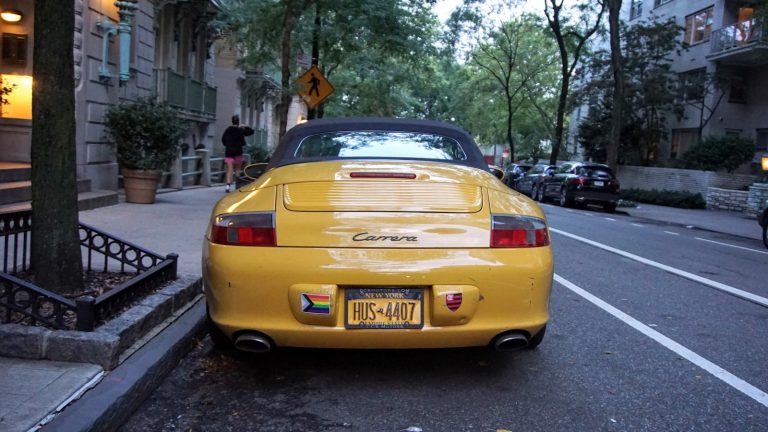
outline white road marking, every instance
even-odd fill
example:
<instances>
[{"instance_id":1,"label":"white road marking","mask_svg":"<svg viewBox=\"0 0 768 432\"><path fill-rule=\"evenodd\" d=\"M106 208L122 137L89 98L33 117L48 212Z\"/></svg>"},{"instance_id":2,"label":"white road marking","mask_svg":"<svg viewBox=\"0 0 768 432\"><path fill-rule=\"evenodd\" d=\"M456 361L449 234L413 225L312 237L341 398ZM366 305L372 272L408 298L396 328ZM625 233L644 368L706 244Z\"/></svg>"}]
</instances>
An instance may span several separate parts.
<instances>
[{"instance_id":1,"label":"white road marking","mask_svg":"<svg viewBox=\"0 0 768 432\"><path fill-rule=\"evenodd\" d=\"M743 290L738 289L725 284L702 277L692 273L659 263L622 250L563 231L550 227L550 231L557 233L576 240L607 251L633 260L665 271L708 286L715 289L725 292L760 305L768 307L768 299Z\"/></svg>"},{"instance_id":2,"label":"white road marking","mask_svg":"<svg viewBox=\"0 0 768 432\"><path fill-rule=\"evenodd\" d=\"M562 285L595 305L656 342L709 373L720 380L766 407L768 407L768 393L754 386L701 356L682 345L658 332L622 311L560 276L555 274L553 279Z\"/></svg>"},{"instance_id":3,"label":"white road marking","mask_svg":"<svg viewBox=\"0 0 768 432\"><path fill-rule=\"evenodd\" d=\"M768 252L744 247L733 245L726 243L715 241L697 237L695 237L695 239L707 242L725 246L750 251L762 254L768 255Z\"/></svg>"},{"instance_id":4,"label":"white road marking","mask_svg":"<svg viewBox=\"0 0 768 432\"><path fill-rule=\"evenodd\" d=\"M610 221L615 221L617 220L612 218L606 217L603 219Z\"/></svg>"},{"instance_id":5,"label":"white road marking","mask_svg":"<svg viewBox=\"0 0 768 432\"><path fill-rule=\"evenodd\" d=\"M632 225L638 227L642 228L645 226L640 224L634 223L632 223Z\"/></svg>"},{"instance_id":6,"label":"white road marking","mask_svg":"<svg viewBox=\"0 0 768 432\"><path fill-rule=\"evenodd\" d=\"M664 233L672 235L679 235L679 233L668 231L663 231Z\"/></svg>"}]
</instances>

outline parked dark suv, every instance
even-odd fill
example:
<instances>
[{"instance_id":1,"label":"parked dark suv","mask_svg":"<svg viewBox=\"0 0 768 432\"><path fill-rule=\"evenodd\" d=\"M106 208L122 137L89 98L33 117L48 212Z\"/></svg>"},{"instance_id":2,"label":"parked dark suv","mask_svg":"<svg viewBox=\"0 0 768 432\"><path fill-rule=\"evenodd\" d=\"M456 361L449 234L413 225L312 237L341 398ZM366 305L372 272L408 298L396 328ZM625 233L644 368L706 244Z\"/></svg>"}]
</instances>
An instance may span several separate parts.
<instances>
[{"instance_id":1,"label":"parked dark suv","mask_svg":"<svg viewBox=\"0 0 768 432\"><path fill-rule=\"evenodd\" d=\"M550 198L556 199L559 204L565 207L577 204L594 204L601 205L606 212L611 212L615 211L619 198L619 183L611 169L607 165L594 163L578 162L568 162L561 165L550 175L543 177L538 195L540 202Z\"/></svg>"},{"instance_id":2,"label":"parked dark suv","mask_svg":"<svg viewBox=\"0 0 768 432\"><path fill-rule=\"evenodd\" d=\"M538 198L537 194L541 180L545 175L549 175L556 168L552 165L544 164L536 164L522 176L518 178L515 189L519 192L529 195L536 201Z\"/></svg>"},{"instance_id":3,"label":"parked dark suv","mask_svg":"<svg viewBox=\"0 0 768 432\"><path fill-rule=\"evenodd\" d=\"M528 171L532 168L532 164L508 164L505 169L505 175L503 180L505 184L513 189L516 189L516 184L519 178L521 178Z\"/></svg>"}]
</instances>

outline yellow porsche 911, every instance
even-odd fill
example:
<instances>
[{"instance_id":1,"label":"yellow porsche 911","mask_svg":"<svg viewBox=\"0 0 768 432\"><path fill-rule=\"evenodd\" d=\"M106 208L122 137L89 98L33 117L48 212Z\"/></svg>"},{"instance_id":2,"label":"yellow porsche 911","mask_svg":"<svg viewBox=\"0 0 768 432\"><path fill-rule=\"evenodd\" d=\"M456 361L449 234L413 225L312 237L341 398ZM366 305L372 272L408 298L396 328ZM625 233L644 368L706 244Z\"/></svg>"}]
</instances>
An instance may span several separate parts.
<instances>
[{"instance_id":1,"label":"yellow porsche 911","mask_svg":"<svg viewBox=\"0 0 768 432\"><path fill-rule=\"evenodd\" d=\"M553 261L546 218L535 202L505 186L491 171L472 138L460 128L433 121L388 119L322 119L292 128L282 139L265 171L256 181L226 196L215 205L204 245L203 270L211 337L216 345L261 353L277 347L358 348L434 348L487 346L502 350L536 347L542 340L549 317L548 306L553 274Z\"/></svg>"}]
</instances>

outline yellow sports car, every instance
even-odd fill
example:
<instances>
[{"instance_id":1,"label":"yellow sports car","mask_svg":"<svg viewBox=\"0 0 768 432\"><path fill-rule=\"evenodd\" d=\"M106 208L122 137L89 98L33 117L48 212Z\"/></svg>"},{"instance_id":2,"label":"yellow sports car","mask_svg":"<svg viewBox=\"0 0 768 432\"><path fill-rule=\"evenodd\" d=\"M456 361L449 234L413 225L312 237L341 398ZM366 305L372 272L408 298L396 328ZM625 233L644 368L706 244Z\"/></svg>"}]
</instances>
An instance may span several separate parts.
<instances>
[{"instance_id":1,"label":"yellow sports car","mask_svg":"<svg viewBox=\"0 0 768 432\"><path fill-rule=\"evenodd\" d=\"M553 262L546 217L535 202L511 190L492 174L471 136L457 127L431 120L367 119L317 119L291 129L282 139L263 175L252 183L224 197L215 206L204 243L203 272L211 337L216 345L261 353L277 347L357 348L422 348L491 346L501 351L536 346L542 341L549 316L548 307L553 274Z\"/></svg>"}]
</instances>

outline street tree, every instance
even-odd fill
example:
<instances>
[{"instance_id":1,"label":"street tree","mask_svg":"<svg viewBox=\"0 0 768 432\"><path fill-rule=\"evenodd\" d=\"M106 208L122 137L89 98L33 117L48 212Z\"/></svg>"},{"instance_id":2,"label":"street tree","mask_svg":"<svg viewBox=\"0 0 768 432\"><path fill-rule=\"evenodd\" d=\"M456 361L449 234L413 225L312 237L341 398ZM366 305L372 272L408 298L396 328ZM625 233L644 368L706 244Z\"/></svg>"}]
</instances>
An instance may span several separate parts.
<instances>
[{"instance_id":1,"label":"street tree","mask_svg":"<svg viewBox=\"0 0 768 432\"><path fill-rule=\"evenodd\" d=\"M490 31L488 42L480 43L470 54L471 61L486 75L494 81L502 99L506 121L506 141L510 150L510 159L515 160L515 143L513 129L513 119L517 111L523 104L525 91L530 82L547 69L551 62L546 49L548 44L541 36L536 18L528 17L504 23L498 28Z\"/></svg>"},{"instance_id":2,"label":"street tree","mask_svg":"<svg viewBox=\"0 0 768 432\"><path fill-rule=\"evenodd\" d=\"M554 138L552 144L552 151L550 157L550 164L556 164L562 143L569 91L572 77L586 48L586 42L600 29L600 23L606 7L605 0L598 0L596 12L594 2L587 1L572 4L573 14L579 14L575 17L563 11L564 0L545 0L545 14L553 37L557 43L560 60L561 75L558 104L556 113Z\"/></svg>"},{"instance_id":3,"label":"street tree","mask_svg":"<svg viewBox=\"0 0 768 432\"><path fill-rule=\"evenodd\" d=\"M619 17L623 0L605 0L607 4L609 25L609 38L611 58L611 67L613 79L613 106L617 107L622 105L624 97L624 76L621 47L620 32L620 22ZM606 150L606 163L616 172L618 161L618 152L623 120L623 109L612 110L611 125L611 131Z\"/></svg>"},{"instance_id":4,"label":"street tree","mask_svg":"<svg viewBox=\"0 0 768 432\"><path fill-rule=\"evenodd\" d=\"M361 64L379 68L371 74L386 83L385 66L391 66L390 61L412 65L418 62L424 49L431 46L429 38L434 32L434 17L427 13L430 1L410 0L377 0L366 2L347 0L226 0L223 5L217 24L233 44L243 50L242 64L248 69L265 70L271 67L280 69L281 76L280 135L284 133L287 123L287 110L296 89L293 82L298 74L296 61L297 53L309 51L313 40L317 40L316 62L328 78L345 78L355 71L361 74ZM334 82L340 95L334 96L333 101L355 99L358 95L345 93L348 89L342 83ZM318 116L323 116L323 110L318 110ZM389 112L386 106L380 111ZM346 67L348 74L342 73Z\"/></svg>"},{"instance_id":5,"label":"street tree","mask_svg":"<svg viewBox=\"0 0 768 432\"><path fill-rule=\"evenodd\" d=\"M620 109L623 117L617 158L629 163L650 164L656 157L659 142L665 137L667 113L679 112L677 105L679 88L677 76L671 70L671 55L681 48L677 38L681 29L673 20L641 22L622 29L621 39L623 43L622 69L625 76L624 96L618 106L615 98L611 52L598 50L590 59L587 69L590 79L575 91L575 100L589 102L589 113L579 128L579 139L587 157L597 161L606 161L608 148L612 141L612 113Z\"/></svg>"},{"instance_id":6,"label":"street tree","mask_svg":"<svg viewBox=\"0 0 768 432\"><path fill-rule=\"evenodd\" d=\"M74 294L82 289L82 261L79 239L76 174L73 38L74 32L74 5L73 1L47 0L36 0L34 7L34 12L33 97L31 150L32 170L32 211L31 263L36 285L63 294Z\"/></svg>"}]
</instances>

